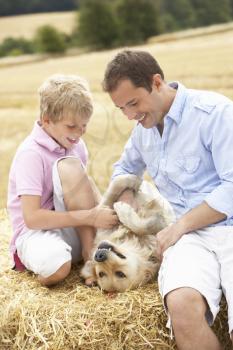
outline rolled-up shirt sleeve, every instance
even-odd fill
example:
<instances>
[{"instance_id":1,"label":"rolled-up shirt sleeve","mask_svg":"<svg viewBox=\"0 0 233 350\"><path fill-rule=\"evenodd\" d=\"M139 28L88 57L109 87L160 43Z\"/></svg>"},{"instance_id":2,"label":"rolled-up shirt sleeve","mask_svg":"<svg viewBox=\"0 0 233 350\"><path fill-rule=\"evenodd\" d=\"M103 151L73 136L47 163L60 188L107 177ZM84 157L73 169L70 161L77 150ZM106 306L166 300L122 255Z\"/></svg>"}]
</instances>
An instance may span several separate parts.
<instances>
[{"instance_id":1,"label":"rolled-up shirt sleeve","mask_svg":"<svg viewBox=\"0 0 233 350\"><path fill-rule=\"evenodd\" d=\"M228 104L220 113L216 110L217 116L207 123L212 123L205 127L203 134L206 141L206 145L212 155L216 171L220 179L220 184L211 192L205 197L205 200L209 206L217 211L225 214L229 218L233 217L233 146L233 105Z\"/></svg>"},{"instance_id":2,"label":"rolled-up shirt sleeve","mask_svg":"<svg viewBox=\"0 0 233 350\"><path fill-rule=\"evenodd\" d=\"M126 144L122 155L120 159L114 165L114 169L112 177L112 179L120 175L129 174L133 174L142 177L143 174L145 170L146 166L143 160L140 152L137 146L137 134L135 129L134 129L131 135L131 136Z\"/></svg>"}]
</instances>

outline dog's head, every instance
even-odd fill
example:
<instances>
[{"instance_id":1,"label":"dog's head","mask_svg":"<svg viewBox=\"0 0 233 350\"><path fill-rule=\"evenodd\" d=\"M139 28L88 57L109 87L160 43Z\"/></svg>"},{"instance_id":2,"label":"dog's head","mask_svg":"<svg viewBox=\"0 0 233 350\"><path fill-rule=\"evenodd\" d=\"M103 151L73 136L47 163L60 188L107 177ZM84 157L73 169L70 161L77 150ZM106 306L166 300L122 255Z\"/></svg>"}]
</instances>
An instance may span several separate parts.
<instances>
[{"instance_id":1,"label":"dog's head","mask_svg":"<svg viewBox=\"0 0 233 350\"><path fill-rule=\"evenodd\" d=\"M83 268L81 273L84 278L91 278L96 281L100 288L109 292L114 291L121 292L135 288L146 283L153 278L157 271L159 264L151 259L151 252L148 251L148 248L140 246L137 239L130 238L122 242L113 243L109 241L101 241L94 252L93 256L93 260L88 262Z\"/></svg>"}]
</instances>

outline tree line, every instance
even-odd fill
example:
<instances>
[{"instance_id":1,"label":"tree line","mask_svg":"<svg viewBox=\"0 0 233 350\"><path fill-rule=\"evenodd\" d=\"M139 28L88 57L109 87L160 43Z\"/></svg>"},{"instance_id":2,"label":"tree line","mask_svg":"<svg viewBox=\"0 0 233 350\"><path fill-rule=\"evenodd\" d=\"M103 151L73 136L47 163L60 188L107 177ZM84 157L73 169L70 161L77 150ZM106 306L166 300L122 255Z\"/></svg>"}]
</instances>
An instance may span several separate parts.
<instances>
[{"instance_id":1,"label":"tree line","mask_svg":"<svg viewBox=\"0 0 233 350\"><path fill-rule=\"evenodd\" d=\"M0 0L0 16L7 16L24 14L35 13L47 12L66 11L73 10L77 8L78 4L78 0L28 0Z\"/></svg>"},{"instance_id":2,"label":"tree line","mask_svg":"<svg viewBox=\"0 0 233 350\"><path fill-rule=\"evenodd\" d=\"M120 45L136 44L144 41L149 37L155 35L187 28L192 28L231 21L233 18L233 0L136 0L80 0L80 10L79 23L77 35L81 44L87 44L96 48L112 47Z\"/></svg>"},{"instance_id":3,"label":"tree line","mask_svg":"<svg viewBox=\"0 0 233 350\"><path fill-rule=\"evenodd\" d=\"M53 0L46 0L47 5L51 8L52 4L59 4L63 6L73 3L78 8L77 13L78 15L71 34L69 35L60 32L49 25L39 28L32 40L8 38L4 40L0 47L0 56L13 55L18 55L22 53L31 53L35 52L50 53L64 53L68 48L86 46L90 49L100 49L142 43L152 36L181 29L192 28L231 21L233 18L233 0L190 0L84 0L65 0L61 1ZM6 1L0 0L0 3L17 3L34 5L43 3L45 7L45 0L10 0Z\"/></svg>"}]
</instances>

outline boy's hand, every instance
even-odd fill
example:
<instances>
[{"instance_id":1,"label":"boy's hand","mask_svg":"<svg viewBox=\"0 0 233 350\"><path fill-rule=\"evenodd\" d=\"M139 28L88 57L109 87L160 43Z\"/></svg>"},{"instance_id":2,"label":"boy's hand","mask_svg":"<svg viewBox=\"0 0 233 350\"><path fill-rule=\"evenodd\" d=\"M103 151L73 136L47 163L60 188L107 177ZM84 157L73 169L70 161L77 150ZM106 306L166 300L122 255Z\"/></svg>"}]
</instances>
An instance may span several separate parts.
<instances>
[{"instance_id":1,"label":"boy's hand","mask_svg":"<svg viewBox=\"0 0 233 350\"><path fill-rule=\"evenodd\" d=\"M111 228L119 223L119 220L115 211L109 208L105 208L100 206L96 206L98 207L93 208L91 213L92 219L91 217L92 226L94 226L96 228L110 229Z\"/></svg>"}]
</instances>

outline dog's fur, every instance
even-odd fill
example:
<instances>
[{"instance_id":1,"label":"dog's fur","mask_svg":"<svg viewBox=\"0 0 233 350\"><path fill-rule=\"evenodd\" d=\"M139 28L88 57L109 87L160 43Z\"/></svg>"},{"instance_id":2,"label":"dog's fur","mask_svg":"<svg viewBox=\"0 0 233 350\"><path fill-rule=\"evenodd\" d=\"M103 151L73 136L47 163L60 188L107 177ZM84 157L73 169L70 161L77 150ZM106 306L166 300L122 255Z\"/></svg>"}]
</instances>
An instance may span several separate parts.
<instances>
[{"instance_id":1,"label":"dog's fur","mask_svg":"<svg viewBox=\"0 0 233 350\"><path fill-rule=\"evenodd\" d=\"M121 223L119 226L111 230L107 230L99 229L95 239L93 253L93 259L87 262L81 270L82 278L94 280L100 288L106 291L116 291L120 292L135 288L148 282L156 275L159 267L159 263L156 258L156 233L171 223L174 218L172 209L168 203L150 183L142 181L134 175L123 175L115 178L111 183L102 200L101 204L115 209ZM132 189L135 194L135 199L140 207L137 213L132 207L125 203L116 201L125 189Z\"/></svg>"}]
</instances>

